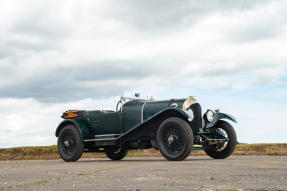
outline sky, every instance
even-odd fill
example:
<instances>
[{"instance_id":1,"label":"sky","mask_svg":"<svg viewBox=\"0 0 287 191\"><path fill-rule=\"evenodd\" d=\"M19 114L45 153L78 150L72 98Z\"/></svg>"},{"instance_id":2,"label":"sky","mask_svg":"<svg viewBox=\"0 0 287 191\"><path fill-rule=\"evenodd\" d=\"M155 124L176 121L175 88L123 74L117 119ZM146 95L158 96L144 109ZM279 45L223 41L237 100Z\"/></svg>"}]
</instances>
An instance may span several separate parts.
<instances>
[{"instance_id":1,"label":"sky","mask_svg":"<svg viewBox=\"0 0 287 191\"><path fill-rule=\"evenodd\" d=\"M54 134L57 126L61 121L61 113L69 109L83 109L87 110L108 109L115 109L116 103L121 95L131 96L134 92L139 92L142 98L153 96L155 100L195 96L201 105L203 111L220 108L221 111L231 114L237 118L238 124L232 123L237 133L239 143L272 143L287 142L287 128L286 124L287 114L287 0L234 0L228 1L218 0L210 1L184 0L180 1L168 0L57 0L44 1L40 0L1 0L0 7L0 148L36 145L55 145L57 140Z\"/></svg>"}]
</instances>

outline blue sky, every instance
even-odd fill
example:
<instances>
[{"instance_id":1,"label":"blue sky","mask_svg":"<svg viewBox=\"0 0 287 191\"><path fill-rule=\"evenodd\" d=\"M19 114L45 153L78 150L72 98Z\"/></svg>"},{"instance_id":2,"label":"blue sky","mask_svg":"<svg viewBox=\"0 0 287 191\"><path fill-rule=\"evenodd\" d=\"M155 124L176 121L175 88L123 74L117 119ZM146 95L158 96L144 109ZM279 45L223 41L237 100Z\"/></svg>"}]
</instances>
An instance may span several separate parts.
<instances>
[{"instance_id":1,"label":"blue sky","mask_svg":"<svg viewBox=\"0 0 287 191\"><path fill-rule=\"evenodd\" d=\"M68 109L113 109L120 95L131 95L135 92L141 93L142 97L152 96L156 99L178 98L195 96L202 105L203 110L220 108L222 112L230 113L238 119L238 124L234 124L240 142L252 143L273 142L287 142L286 118L287 114L287 24L286 1L242 0L238 1L200 1L186 0L178 2L171 0L148 1L144 0L112 0L100 1L82 0L45 1L31 0L24 1L18 0L13 1L3 0L0 7L0 147L8 147L32 145L48 145L57 144L53 133L61 119L61 113Z\"/></svg>"}]
</instances>

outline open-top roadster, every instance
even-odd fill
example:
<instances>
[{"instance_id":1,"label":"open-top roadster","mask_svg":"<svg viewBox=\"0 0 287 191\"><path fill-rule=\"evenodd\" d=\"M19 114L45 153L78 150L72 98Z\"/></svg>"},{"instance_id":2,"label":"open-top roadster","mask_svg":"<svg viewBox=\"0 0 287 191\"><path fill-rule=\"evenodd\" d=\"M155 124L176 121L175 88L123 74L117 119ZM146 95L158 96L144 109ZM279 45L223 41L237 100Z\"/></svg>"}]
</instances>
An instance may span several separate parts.
<instances>
[{"instance_id":1,"label":"open-top roadster","mask_svg":"<svg viewBox=\"0 0 287 191\"><path fill-rule=\"evenodd\" d=\"M136 98L121 97L116 107L116 111L106 110L85 111L83 110L70 110L63 113L62 117L64 120L59 125L56 130L56 137L58 137L58 150L62 159L67 162L76 161L80 158L83 152L104 152L111 160L122 160L127 154L128 150L135 149L146 149L153 148L158 149L163 156L169 160L183 160L190 154L191 150L203 150L211 157L217 159L223 159L231 155L235 148L237 141L236 133L233 127L223 119L227 119L236 123L235 117L218 111L207 110L202 117L201 107L194 97L190 97L186 99L175 99L156 101Z\"/></svg>"}]
</instances>

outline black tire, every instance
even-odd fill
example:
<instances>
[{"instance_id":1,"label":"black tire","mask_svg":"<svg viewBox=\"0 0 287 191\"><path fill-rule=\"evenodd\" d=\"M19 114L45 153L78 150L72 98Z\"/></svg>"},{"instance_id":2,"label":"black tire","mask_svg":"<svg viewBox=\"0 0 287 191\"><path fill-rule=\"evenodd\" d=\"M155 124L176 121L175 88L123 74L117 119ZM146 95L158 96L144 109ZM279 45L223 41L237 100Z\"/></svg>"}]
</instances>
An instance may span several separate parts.
<instances>
[{"instance_id":1,"label":"black tire","mask_svg":"<svg viewBox=\"0 0 287 191\"><path fill-rule=\"evenodd\" d=\"M193 133L191 128L187 122L180 118L175 117L171 117L163 121L160 125L157 131L157 134L156 139L157 145L161 153L167 160L176 161L180 161L185 159L190 153L192 149L193 145Z\"/></svg>"},{"instance_id":2,"label":"black tire","mask_svg":"<svg viewBox=\"0 0 287 191\"><path fill-rule=\"evenodd\" d=\"M215 127L216 129L220 129L224 131L225 131L226 134L228 139L229 139L227 143L225 144L220 145L220 148L217 148L216 145L215 145L208 150L205 150L206 154L211 157L215 159L224 159L231 155L235 149L236 148L237 138L236 133L233 127L228 122L221 120L220 120L216 123Z\"/></svg>"},{"instance_id":3,"label":"black tire","mask_svg":"<svg viewBox=\"0 0 287 191\"><path fill-rule=\"evenodd\" d=\"M127 155L128 151L128 150L122 147L114 146L108 146L110 147L105 147L104 151L105 151L106 156L112 160L120 160L122 159Z\"/></svg>"},{"instance_id":4,"label":"black tire","mask_svg":"<svg viewBox=\"0 0 287 191\"><path fill-rule=\"evenodd\" d=\"M58 151L62 159L67 162L74 162L78 160L81 157L84 150L84 144L82 140L81 136L78 129L73 125L68 125L61 129L61 130L58 137L57 147L58 145Z\"/></svg>"}]
</instances>

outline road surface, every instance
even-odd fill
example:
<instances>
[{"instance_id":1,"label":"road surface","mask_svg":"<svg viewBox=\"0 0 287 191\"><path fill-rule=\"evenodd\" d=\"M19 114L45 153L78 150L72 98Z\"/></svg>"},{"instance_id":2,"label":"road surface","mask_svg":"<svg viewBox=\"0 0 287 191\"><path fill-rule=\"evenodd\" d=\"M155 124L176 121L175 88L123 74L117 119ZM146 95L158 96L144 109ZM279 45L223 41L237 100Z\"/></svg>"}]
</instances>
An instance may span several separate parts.
<instances>
[{"instance_id":1,"label":"road surface","mask_svg":"<svg viewBox=\"0 0 287 191\"><path fill-rule=\"evenodd\" d=\"M0 162L0 190L36 190L34 191L46 190L123 190L129 191L173 190L287 190L287 156L232 156L224 160L215 160L205 156L193 156L183 161L175 162L166 161L165 159L160 157L130 158L128 157L121 161L112 161L106 158L92 159L82 159L74 163L67 163L61 160L45 160L23 161L4 161Z\"/></svg>"}]
</instances>

